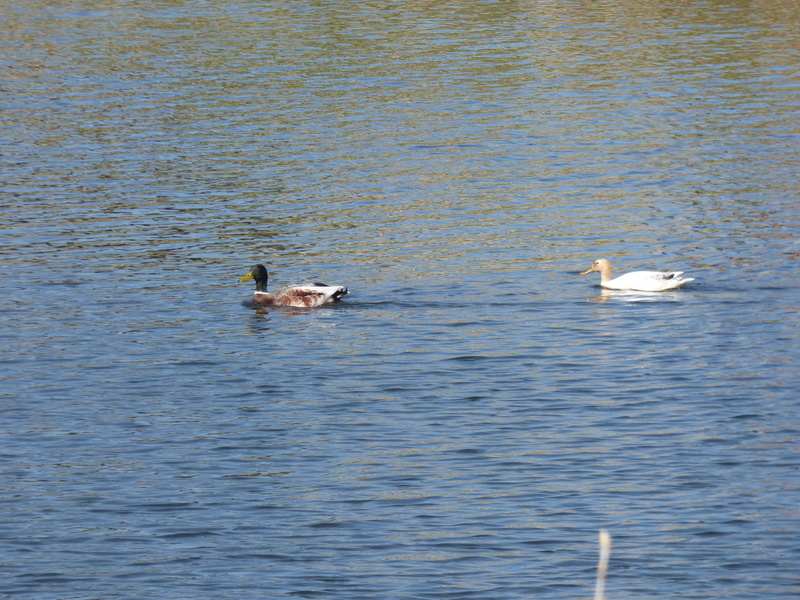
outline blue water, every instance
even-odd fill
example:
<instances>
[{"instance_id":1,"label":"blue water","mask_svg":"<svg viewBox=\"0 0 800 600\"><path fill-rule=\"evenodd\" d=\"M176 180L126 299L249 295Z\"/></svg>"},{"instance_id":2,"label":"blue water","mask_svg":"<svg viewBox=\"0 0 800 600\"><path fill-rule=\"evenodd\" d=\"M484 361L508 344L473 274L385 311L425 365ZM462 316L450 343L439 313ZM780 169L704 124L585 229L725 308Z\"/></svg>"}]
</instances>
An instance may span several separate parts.
<instances>
[{"instance_id":1,"label":"blue water","mask_svg":"<svg viewBox=\"0 0 800 600\"><path fill-rule=\"evenodd\" d=\"M797 8L776 2L659 4L478 2L462 6L424 3L248 3L235 1L184 4L133 1L117 4L13 2L1 8L0 93L0 277L0 398L0 596L18 599L230 598L569 599L592 597L601 527L614 537L606 598L781 599L800 596L798 378L800 99ZM352 294L336 305L313 309L257 309L249 302L253 283L237 283L255 261L269 265L273 285L306 280L348 285ZM696 281L682 290L656 294L602 292L597 275L577 275L602 256L620 272L643 269L683 270Z\"/></svg>"}]
</instances>

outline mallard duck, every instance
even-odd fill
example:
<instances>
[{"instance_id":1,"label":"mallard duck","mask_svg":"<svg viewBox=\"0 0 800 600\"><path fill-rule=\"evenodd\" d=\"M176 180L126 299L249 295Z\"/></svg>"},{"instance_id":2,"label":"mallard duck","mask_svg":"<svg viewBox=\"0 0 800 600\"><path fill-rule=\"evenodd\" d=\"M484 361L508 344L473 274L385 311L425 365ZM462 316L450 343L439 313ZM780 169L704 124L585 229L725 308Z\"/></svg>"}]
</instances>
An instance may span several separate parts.
<instances>
[{"instance_id":1,"label":"mallard duck","mask_svg":"<svg viewBox=\"0 0 800 600\"><path fill-rule=\"evenodd\" d=\"M349 293L347 287L341 286L328 286L322 283L290 285L280 287L271 293L267 292L268 273L266 268L261 263L252 267L248 273L239 279L240 283L254 279L257 287L252 298L255 304L267 306L314 307L327 303L336 302Z\"/></svg>"},{"instance_id":2,"label":"mallard duck","mask_svg":"<svg viewBox=\"0 0 800 600\"><path fill-rule=\"evenodd\" d=\"M608 289L644 291L651 292L676 289L695 279L691 278L681 278L682 272L670 272L642 271L627 273L613 279L611 275L612 269L611 263L605 259L599 259L594 261L590 267L580 274L584 275L593 271L601 273L601 286Z\"/></svg>"}]
</instances>

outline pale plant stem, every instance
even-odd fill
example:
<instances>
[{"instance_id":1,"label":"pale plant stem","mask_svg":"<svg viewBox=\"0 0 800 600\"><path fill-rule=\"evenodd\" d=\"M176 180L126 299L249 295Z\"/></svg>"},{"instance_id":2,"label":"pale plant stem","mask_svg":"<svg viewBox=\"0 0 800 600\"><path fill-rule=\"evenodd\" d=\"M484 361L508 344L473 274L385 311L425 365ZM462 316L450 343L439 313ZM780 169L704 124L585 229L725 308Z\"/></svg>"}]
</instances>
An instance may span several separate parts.
<instances>
[{"instance_id":1,"label":"pale plant stem","mask_svg":"<svg viewBox=\"0 0 800 600\"><path fill-rule=\"evenodd\" d=\"M605 589L605 580L611 549L611 537L607 530L603 529L599 533L600 551L600 556L597 571L597 579L594 600L605 600L604 587Z\"/></svg>"}]
</instances>

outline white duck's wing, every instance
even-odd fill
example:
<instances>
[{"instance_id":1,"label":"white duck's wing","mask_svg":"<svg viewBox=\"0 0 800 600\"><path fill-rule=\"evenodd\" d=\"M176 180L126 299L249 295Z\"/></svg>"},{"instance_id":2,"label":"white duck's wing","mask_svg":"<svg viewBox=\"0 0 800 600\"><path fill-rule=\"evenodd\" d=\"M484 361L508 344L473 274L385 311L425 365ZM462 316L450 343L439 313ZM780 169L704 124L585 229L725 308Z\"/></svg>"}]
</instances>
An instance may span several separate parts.
<instances>
[{"instance_id":1,"label":"white duck's wing","mask_svg":"<svg viewBox=\"0 0 800 600\"><path fill-rule=\"evenodd\" d=\"M619 277L604 283L603 286L610 289L646 291L663 291L677 288L694 279L690 278L681 278L682 272L667 272L645 271L639 271L625 274Z\"/></svg>"}]
</instances>

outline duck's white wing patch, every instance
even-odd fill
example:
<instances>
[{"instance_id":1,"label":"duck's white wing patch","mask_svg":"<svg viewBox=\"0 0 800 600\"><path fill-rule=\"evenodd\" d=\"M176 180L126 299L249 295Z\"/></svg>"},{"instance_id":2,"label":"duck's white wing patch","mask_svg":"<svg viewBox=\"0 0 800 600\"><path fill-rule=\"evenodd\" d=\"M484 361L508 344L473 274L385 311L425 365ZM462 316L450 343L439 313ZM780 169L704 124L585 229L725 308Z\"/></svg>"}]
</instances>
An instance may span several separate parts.
<instances>
[{"instance_id":1,"label":"duck's white wing patch","mask_svg":"<svg viewBox=\"0 0 800 600\"><path fill-rule=\"evenodd\" d=\"M613 280L607 282L602 286L612 289L646 291L663 291L677 288L694 279L685 279L681 278L682 272L671 272L639 271L625 274Z\"/></svg>"}]
</instances>

